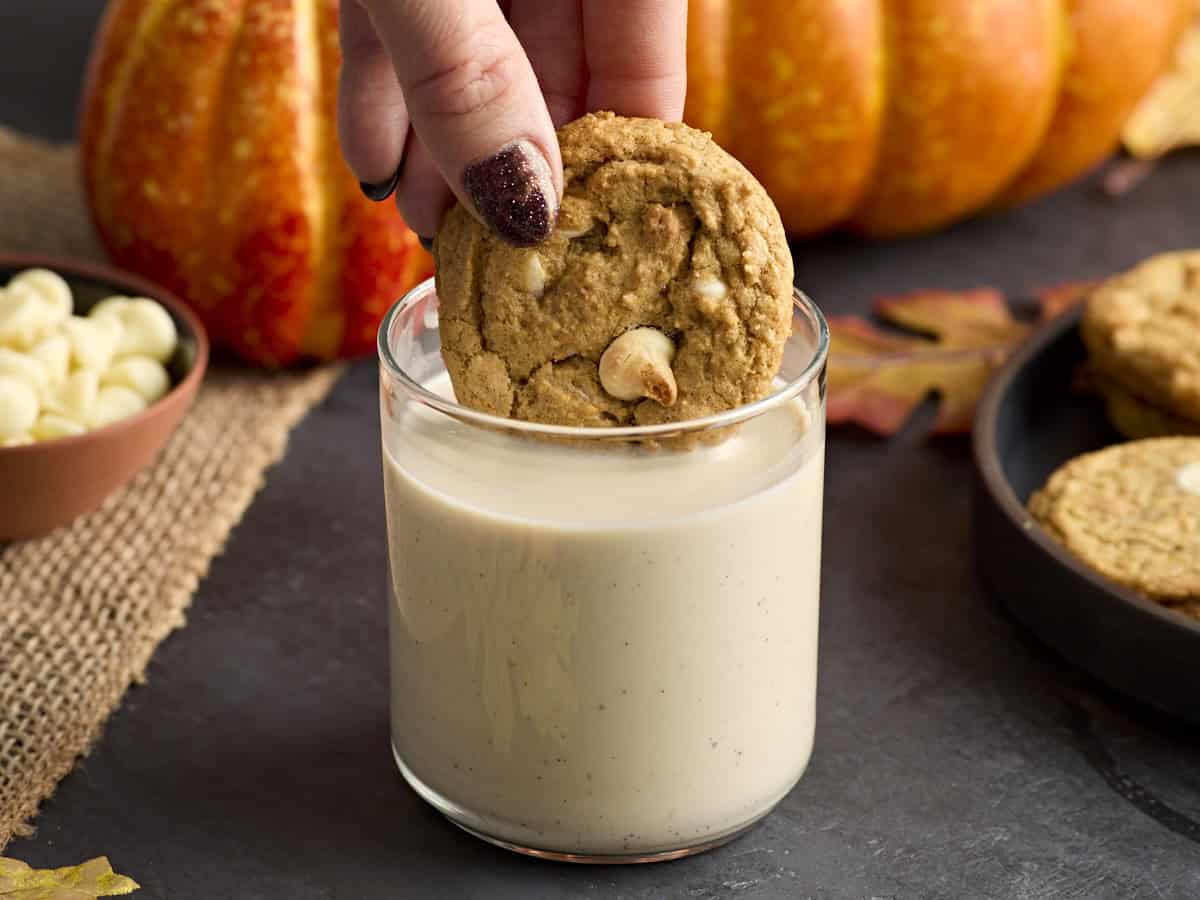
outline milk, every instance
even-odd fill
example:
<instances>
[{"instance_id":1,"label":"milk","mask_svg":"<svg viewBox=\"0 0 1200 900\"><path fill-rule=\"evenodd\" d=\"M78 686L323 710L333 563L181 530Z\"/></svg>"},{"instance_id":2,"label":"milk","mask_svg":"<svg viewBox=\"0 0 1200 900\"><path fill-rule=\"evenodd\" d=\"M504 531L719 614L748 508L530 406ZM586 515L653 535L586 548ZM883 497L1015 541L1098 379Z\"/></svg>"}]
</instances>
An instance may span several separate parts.
<instances>
[{"instance_id":1,"label":"milk","mask_svg":"<svg viewBox=\"0 0 1200 900\"><path fill-rule=\"evenodd\" d=\"M393 420L384 415L384 470L392 576L390 611L393 745L407 778L442 811L479 833L526 848L587 855L652 854L703 844L736 832L768 812L796 784L808 761L813 742L823 470L823 426L797 398L745 423L724 443L683 452L624 445L568 446L482 430L412 402ZM445 373L425 385L436 394L452 396Z\"/></svg>"}]
</instances>

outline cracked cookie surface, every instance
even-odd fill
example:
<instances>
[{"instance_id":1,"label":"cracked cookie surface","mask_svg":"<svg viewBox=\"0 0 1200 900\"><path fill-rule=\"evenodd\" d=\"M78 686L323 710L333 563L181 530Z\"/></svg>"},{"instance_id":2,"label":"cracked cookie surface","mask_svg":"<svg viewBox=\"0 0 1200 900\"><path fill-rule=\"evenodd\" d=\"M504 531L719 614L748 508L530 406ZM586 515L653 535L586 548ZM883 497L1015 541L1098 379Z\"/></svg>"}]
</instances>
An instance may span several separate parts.
<instances>
[{"instance_id":1,"label":"cracked cookie surface","mask_svg":"<svg viewBox=\"0 0 1200 900\"><path fill-rule=\"evenodd\" d=\"M1200 420L1200 252L1193 251L1160 255L1103 284L1089 297L1081 323L1081 333L1094 365L1136 397L1181 419Z\"/></svg>"},{"instance_id":2,"label":"cracked cookie surface","mask_svg":"<svg viewBox=\"0 0 1200 900\"><path fill-rule=\"evenodd\" d=\"M555 231L542 245L522 249L503 243L460 206L447 213L435 242L442 354L459 402L488 413L539 422L575 426L647 425L695 419L758 400L770 393L791 328L793 267L783 227L773 203L752 175L705 134L683 125L596 113L567 124L558 133L564 161L564 197ZM669 364L677 390L625 400L606 391L599 361L614 340L637 328L654 328L675 344Z\"/></svg>"},{"instance_id":3,"label":"cracked cookie surface","mask_svg":"<svg viewBox=\"0 0 1200 900\"><path fill-rule=\"evenodd\" d=\"M1195 606L1200 602L1200 438L1157 438L1122 444L1076 458L1062 466L1029 501L1030 514L1067 549L1097 571L1116 582L1165 603Z\"/></svg>"}]
</instances>

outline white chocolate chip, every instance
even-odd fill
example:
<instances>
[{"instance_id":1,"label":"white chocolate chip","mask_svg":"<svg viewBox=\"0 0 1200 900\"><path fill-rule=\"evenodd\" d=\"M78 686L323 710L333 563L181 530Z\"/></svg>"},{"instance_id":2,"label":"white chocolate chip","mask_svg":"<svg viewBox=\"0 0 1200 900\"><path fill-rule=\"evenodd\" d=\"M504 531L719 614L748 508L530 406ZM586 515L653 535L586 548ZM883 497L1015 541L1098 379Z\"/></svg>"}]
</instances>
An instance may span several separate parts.
<instances>
[{"instance_id":1,"label":"white chocolate chip","mask_svg":"<svg viewBox=\"0 0 1200 900\"><path fill-rule=\"evenodd\" d=\"M728 288L726 284L719 279L711 277L696 278L692 286L699 296L709 299L719 300L725 298L728 292Z\"/></svg>"},{"instance_id":2,"label":"white chocolate chip","mask_svg":"<svg viewBox=\"0 0 1200 900\"><path fill-rule=\"evenodd\" d=\"M627 332L615 339L604 352L599 363L599 376L603 389L618 400L633 401L648 397L665 406L672 406L677 398L677 386L671 366L675 353L675 346L669 337L654 328L640 327Z\"/></svg>"},{"instance_id":3,"label":"white chocolate chip","mask_svg":"<svg viewBox=\"0 0 1200 900\"><path fill-rule=\"evenodd\" d=\"M38 361L45 367L50 385L56 385L62 382L69 374L70 364L70 340L63 334L56 334L42 340L29 351L29 356Z\"/></svg>"},{"instance_id":4,"label":"white chocolate chip","mask_svg":"<svg viewBox=\"0 0 1200 900\"><path fill-rule=\"evenodd\" d=\"M41 441L64 437L76 436L85 433L86 429L84 425L76 421L54 413L47 412L42 414L32 428L31 434L34 439Z\"/></svg>"},{"instance_id":5,"label":"white chocolate chip","mask_svg":"<svg viewBox=\"0 0 1200 900\"><path fill-rule=\"evenodd\" d=\"M539 297L544 293L546 281L546 271L540 257L537 253L531 253L526 261L524 284L525 291Z\"/></svg>"},{"instance_id":6,"label":"white chocolate chip","mask_svg":"<svg viewBox=\"0 0 1200 900\"><path fill-rule=\"evenodd\" d=\"M155 301L143 298L111 297L96 305L86 317L72 315L73 299L70 286L62 277L47 269L29 269L18 274L0 292L0 447L83 434L91 427L100 427L133 415L170 391L170 378L162 363L175 352L178 342L176 326L168 311Z\"/></svg>"},{"instance_id":7,"label":"white chocolate chip","mask_svg":"<svg viewBox=\"0 0 1200 900\"><path fill-rule=\"evenodd\" d=\"M90 427L99 428L136 414L146 408L146 402L132 389L117 384L100 389L86 422Z\"/></svg>"},{"instance_id":8,"label":"white chocolate chip","mask_svg":"<svg viewBox=\"0 0 1200 900\"><path fill-rule=\"evenodd\" d=\"M177 329L169 313L158 302L143 298L110 298L97 306L88 317L100 321L114 319L122 323L123 329L116 355L120 357L135 355L149 357L164 364L173 354L178 342Z\"/></svg>"},{"instance_id":9,"label":"white chocolate chip","mask_svg":"<svg viewBox=\"0 0 1200 900\"><path fill-rule=\"evenodd\" d=\"M139 395L147 404L152 403L166 394L170 386L170 378L162 364L148 357L131 356L116 361L101 377L101 386L117 385L129 388Z\"/></svg>"},{"instance_id":10,"label":"white chocolate chip","mask_svg":"<svg viewBox=\"0 0 1200 900\"><path fill-rule=\"evenodd\" d=\"M94 370L82 370L72 373L63 384L47 398L45 405L47 411L59 414L78 422L86 423L96 402L99 389L99 373Z\"/></svg>"},{"instance_id":11,"label":"white chocolate chip","mask_svg":"<svg viewBox=\"0 0 1200 900\"><path fill-rule=\"evenodd\" d=\"M50 373L44 363L38 359L30 355L18 352L9 348L0 347L0 375L7 375L21 379L31 386L38 394L48 385L50 378Z\"/></svg>"},{"instance_id":12,"label":"white chocolate chip","mask_svg":"<svg viewBox=\"0 0 1200 900\"><path fill-rule=\"evenodd\" d=\"M1178 487L1185 492L1195 495L1200 496L1200 460L1186 465L1180 468L1176 473L1176 482Z\"/></svg>"},{"instance_id":13,"label":"white chocolate chip","mask_svg":"<svg viewBox=\"0 0 1200 900\"><path fill-rule=\"evenodd\" d=\"M72 317L63 324L63 332L69 341L72 361L76 368L102 371L108 368L122 341L124 328L121 321L113 317L104 317L97 319L78 317Z\"/></svg>"},{"instance_id":14,"label":"white chocolate chip","mask_svg":"<svg viewBox=\"0 0 1200 900\"><path fill-rule=\"evenodd\" d=\"M88 313L88 318L99 318L109 315L115 315L119 316L124 309L127 308L131 301L128 297L120 296L111 296L95 304Z\"/></svg>"},{"instance_id":15,"label":"white chocolate chip","mask_svg":"<svg viewBox=\"0 0 1200 900\"><path fill-rule=\"evenodd\" d=\"M9 375L0 375L0 440L7 440L27 433L36 421L39 410L39 404L36 392L26 381Z\"/></svg>"},{"instance_id":16,"label":"white chocolate chip","mask_svg":"<svg viewBox=\"0 0 1200 900\"><path fill-rule=\"evenodd\" d=\"M13 277L9 284L9 289L18 293L26 292L39 298L47 307L50 312L50 323L56 325L71 315L73 308L73 298L71 288L63 278L53 271L39 268L26 270Z\"/></svg>"},{"instance_id":17,"label":"white chocolate chip","mask_svg":"<svg viewBox=\"0 0 1200 900\"><path fill-rule=\"evenodd\" d=\"M52 309L36 295L29 292L1 291L0 296L0 345L23 351L28 349L40 340L54 325Z\"/></svg>"}]
</instances>

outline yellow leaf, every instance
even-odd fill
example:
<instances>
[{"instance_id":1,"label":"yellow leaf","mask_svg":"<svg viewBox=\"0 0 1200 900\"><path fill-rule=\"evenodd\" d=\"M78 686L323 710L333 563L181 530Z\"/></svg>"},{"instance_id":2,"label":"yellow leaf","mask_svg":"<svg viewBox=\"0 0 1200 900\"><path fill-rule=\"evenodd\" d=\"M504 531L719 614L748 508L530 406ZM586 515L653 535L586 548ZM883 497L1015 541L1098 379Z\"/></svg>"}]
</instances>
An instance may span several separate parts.
<instances>
[{"instance_id":1,"label":"yellow leaf","mask_svg":"<svg viewBox=\"0 0 1200 900\"><path fill-rule=\"evenodd\" d=\"M106 857L99 857L76 866L45 870L36 870L18 860L0 857L0 900L96 900L96 898L130 894L140 886L130 878L114 873Z\"/></svg>"}]
</instances>

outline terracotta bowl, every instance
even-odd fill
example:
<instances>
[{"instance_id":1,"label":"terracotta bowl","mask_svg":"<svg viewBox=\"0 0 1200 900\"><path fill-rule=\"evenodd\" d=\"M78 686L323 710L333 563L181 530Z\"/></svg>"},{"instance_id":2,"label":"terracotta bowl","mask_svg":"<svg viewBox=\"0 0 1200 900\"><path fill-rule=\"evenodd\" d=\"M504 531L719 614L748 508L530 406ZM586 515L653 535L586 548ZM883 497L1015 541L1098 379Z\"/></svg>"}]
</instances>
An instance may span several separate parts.
<instances>
[{"instance_id":1,"label":"terracotta bowl","mask_svg":"<svg viewBox=\"0 0 1200 900\"><path fill-rule=\"evenodd\" d=\"M209 352L208 339L198 319L181 301L150 281L104 265L47 257L0 254L0 285L25 268L47 267L61 275L72 286L77 314L110 295L143 296L157 301L172 315L179 333L179 346L167 365L172 381L171 391L140 413L83 435L0 449L0 542L42 536L92 510L153 460L191 406L206 368Z\"/></svg>"}]
</instances>

